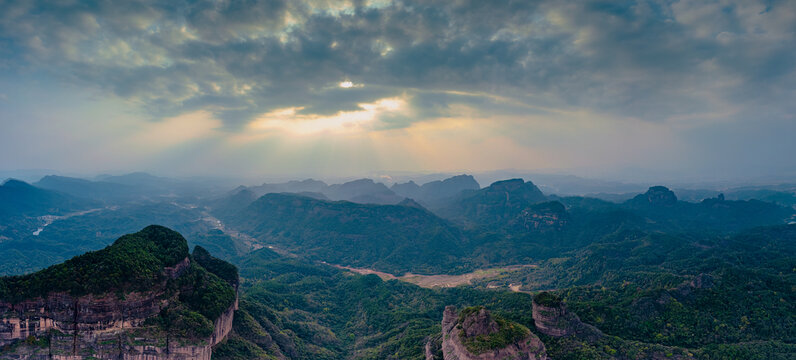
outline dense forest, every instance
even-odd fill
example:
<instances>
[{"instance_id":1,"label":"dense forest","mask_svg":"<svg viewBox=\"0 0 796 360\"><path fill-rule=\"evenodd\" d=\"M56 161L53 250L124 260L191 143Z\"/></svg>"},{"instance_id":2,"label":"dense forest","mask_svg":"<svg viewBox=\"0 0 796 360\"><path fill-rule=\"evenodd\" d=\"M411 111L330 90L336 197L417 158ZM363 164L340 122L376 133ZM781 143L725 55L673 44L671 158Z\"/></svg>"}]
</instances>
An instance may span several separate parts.
<instances>
[{"instance_id":1,"label":"dense forest","mask_svg":"<svg viewBox=\"0 0 796 360\"><path fill-rule=\"evenodd\" d=\"M2 272L15 275L0 278L0 299L15 301L57 291L75 294L140 291L160 286L173 302L147 324L178 337L200 339L213 332L212 321L234 301L236 288L241 298L230 335L212 350L215 359L424 359L425 343L439 341L443 311L449 304L461 309L486 307L500 320L499 332L468 346L477 353L520 337L524 328L540 337L551 359L635 359L663 357L709 359L790 359L796 352L796 305L794 262L796 255L796 228L793 208L755 199L727 200L722 195L695 202L682 201L666 187L656 187L618 203L589 197L544 195L535 184L516 178L476 190L467 180L453 196L437 196L406 184L401 190L424 196L383 205L330 199L345 193L358 199L394 198L372 182L352 182L366 188L322 186L315 182L298 182L239 189L204 197L82 200L74 195L11 183L27 196L43 196L43 213L52 212L51 199L79 205L52 219L13 215L1 229ZM532 317L533 295L549 306L565 306L592 331L558 338L540 333ZM176 280L168 282L160 271L188 257L192 266ZM256 194L270 188L297 192ZM308 188L333 191L327 194L305 192ZM184 235L159 226L143 227L150 223L164 224Z\"/></svg>"}]
</instances>

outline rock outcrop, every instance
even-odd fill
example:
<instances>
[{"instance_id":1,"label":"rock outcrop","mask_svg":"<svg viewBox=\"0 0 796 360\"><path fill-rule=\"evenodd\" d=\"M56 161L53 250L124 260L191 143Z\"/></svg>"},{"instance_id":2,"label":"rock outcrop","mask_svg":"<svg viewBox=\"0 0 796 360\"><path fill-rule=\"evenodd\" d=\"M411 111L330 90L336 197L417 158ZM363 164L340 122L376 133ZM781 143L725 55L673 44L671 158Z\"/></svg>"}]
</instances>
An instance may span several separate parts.
<instances>
[{"instance_id":1,"label":"rock outcrop","mask_svg":"<svg viewBox=\"0 0 796 360\"><path fill-rule=\"evenodd\" d=\"M593 340L604 336L599 330L592 326L581 322L578 316L567 309L566 304L554 295L546 292L542 292L534 297L532 305L532 315L536 329L540 332L546 335L556 337L562 337L572 335Z\"/></svg>"},{"instance_id":2,"label":"rock outcrop","mask_svg":"<svg viewBox=\"0 0 796 360\"><path fill-rule=\"evenodd\" d=\"M526 182L522 179L511 179L496 182L485 188L479 190L462 192L459 196L447 204L435 210L440 215L447 218L468 224L475 224L486 226L504 225L508 222L514 222L523 225L518 219L524 211L529 209L532 205L547 201L547 197L530 181Z\"/></svg>"},{"instance_id":3,"label":"rock outcrop","mask_svg":"<svg viewBox=\"0 0 796 360\"><path fill-rule=\"evenodd\" d=\"M552 201L533 205L523 210L520 214L512 223L520 225L524 230L560 230L566 226L569 221L569 216L564 205L557 201Z\"/></svg>"},{"instance_id":4,"label":"rock outcrop","mask_svg":"<svg viewBox=\"0 0 796 360\"><path fill-rule=\"evenodd\" d=\"M676 205L678 200L674 192L664 186L654 186L649 188L646 193L637 195L632 199L627 202L635 206L645 207L643 206L660 207L672 206Z\"/></svg>"},{"instance_id":5,"label":"rock outcrop","mask_svg":"<svg viewBox=\"0 0 796 360\"><path fill-rule=\"evenodd\" d=\"M159 360L210 360L212 352L212 347L222 341L231 331L235 311L238 307L237 300L214 321L212 336L195 344L186 344L179 340L173 341L147 324L147 320L157 315L170 304L161 290L156 292L126 294L121 301L116 294L75 297L62 293L51 294L44 298L35 299L16 304L0 303L0 308L4 309L0 323L0 347L37 338L42 344L8 354L0 352L0 359L42 359L65 360L98 359Z\"/></svg>"},{"instance_id":6,"label":"rock outcrop","mask_svg":"<svg viewBox=\"0 0 796 360\"><path fill-rule=\"evenodd\" d=\"M100 294L91 293L77 296L65 291L48 292L43 296L19 300L0 299L0 359L43 359L66 360L97 359L164 360L210 360L212 352L212 347L222 341L232 329L234 313L238 306L236 288L233 303L212 320L212 332L199 338L185 338L176 336L158 324L164 312L175 306L184 309L185 305L173 305L179 303L179 291L181 278L188 271L194 271L186 278L195 279L197 272L192 266L197 266L187 256L173 266L162 268L160 281L148 291L107 291ZM233 293L229 290L229 300Z\"/></svg>"},{"instance_id":7,"label":"rock outcrop","mask_svg":"<svg viewBox=\"0 0 796 360\"><path fill-rule=\"evenodd\" d=\"M463 310L461 314L452 306L447 306L444 312L442 323L442 337L441 341L442 359L447 360L498 360L505 359L546 360L547 358L545 346L536 335L520 325L500 318L495 318L484 307L468 308ZM426 360L433 360L438 359L435 354L435 345L432 341L426 345ZM510 343L502 344L498 341L494 341L498 336L502 339L510 339ZM499 344L495 348L493 344Z\"/></svg>"}]
</instances>

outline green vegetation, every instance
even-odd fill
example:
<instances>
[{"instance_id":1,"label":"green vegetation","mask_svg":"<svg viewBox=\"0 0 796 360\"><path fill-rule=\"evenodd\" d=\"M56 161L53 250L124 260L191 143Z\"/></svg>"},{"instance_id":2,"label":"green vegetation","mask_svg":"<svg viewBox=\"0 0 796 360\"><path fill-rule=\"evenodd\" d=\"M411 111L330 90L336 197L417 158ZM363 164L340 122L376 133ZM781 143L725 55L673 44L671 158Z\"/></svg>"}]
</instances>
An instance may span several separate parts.
<instances>
[{"instance_id":1,"label":"green vegetation","mask_svg":"<svg viewBox=\"0 0 796 360\"><path fill-rule=\"evenodd\" d=\"M211 256L209 252L200 246L196 246L192 254L192 258L204 268L208 271L214 274L234 286L237 286L239 279L238 268L227 262Z\"/></svg>"},{"instance_id":2,"label":"green vegetation","mask_svg":"<svg viewBox=\"0 0 796 360\"><path fill-rule=\"evenodd\" d=\"M281 353L292 359L333 359L348 358L353 353L357 359L423 359L423 348L428 337L440 333L442 314L446 305L464 306L482 304L509 320L531 327L530 296L526 294L476 290L464 288L437 290L425 289L398 281L383 281L374 275L360 276L328 266L310 264L303 261L278 257L265 248L241 260L240 265L242 277L240 310L236 313L234 333L242 339L271 355Z\"/></svg>"},{"instance_id":3,"label":"green vegetation","mask_svg":"<svg viewBox=\"0 0 796 360\"><path fill-rule=\"evenodd\" d=\"M122 206L118 208L105 209L81 215L58 220L47 226L36 236L31 234L42 226L43 222L35 218L16 218L0 224L0 265L0 275L19 275L40 270L51 265L63 262L75 256L105 248L121 236L134 233L151 224L159 224L179 232L185 237L189 244L200 244L217 256L229 258L239 255L242 247L233 239L208 232L208 223L195 221L201 215L198 209L188 209L169 203L136 203Z\"/></svg>"},{"instance_id":4,"label":"green vegetation","mask_svg":"<svg viewBox=\"0 0 796 360\"><path fill-rule=\"evenodd\" d=\"M53 262L64 252L98 248L110 241L108 237L157 216L184 232L195 247L190 268L169 282L161 271L189 255L185 238L157 226L121 238L104 250L89 253L30 275L0 278L0 299L13 302L59 290L75 294L125 292L163 286L171 305L150 322L159 330L180 338L203 339L212 329L212 322L236 300L234 286L241 286L241 301L229 339L216 347L215 359L268 359L282 356L293 359L423 359L423 344L439 335L444 306L485 306L494 311L500 332L467 340L474 353L500 347L535 329L531 315L531 301L554 308L564 300L572 312L607 335L597 338L540 336L553 359L665 358L694 357L701 359L791 359L796 352L796 270L796 225L780 225L794 210L758 201L728 201L718 198L690 204L676 200L662 187L620 205L582 197L545 197L532 184L512 180L453 200L437 211L449 221L417 206L384 206L325 201L295 195L269 194L242 208L236 201L212 211L232 228L297 257L283 257L266 248L241 256L248 248L238 238L207 227L204 210L161 203L142 203L55 222L37 237L29 235L37 220L17 217L0 230L0 271L14 271ZM359 276L322 264L318 261L390 272L461 273L481 268L520 264L535 264L475 282L474 288L426 289L397 281L383 281L375 275ZM541 291L533 299L528 294L486 289L497 286L505 290L509 284L522 284L522 291ZM208 250L240 265L241 282L236 267L211 256Z\"/></svg>"},{"instance_id":5,"label":"green vegetation","mask_svg":"<svg viewBox=\"0 0 796 360\"><path fill-rule=\"evenodd\" d=\"M499 276L507 283L539 284L542 277L561 290L537 293L535 301L551 307L563 300L585 322L596 326L608 335L600 339L556 338L541 336L551 357L558 359L608 359L613 357L638 358L696 357L700 359L722 359L736 353L747 359L778 359L794 353L794 275L792 268L796 235L796 226L778 226L751 230L731 237L648 234L636 231L619 231L563 258L550 260L537 269L527 268ZM258 326L234 326L240 337L251 344L263 343L261 334L266 333L273 341L259 349L271 355L281 352L297 359L334 359L349 354L358 359L422 359L425 340L437 336L444 306L486 306L502 318L534 331L530 308L533 300L528 294L464 288L429 290L396 281L383 281L374 275L360 276L296 260L286 260L265 248L240 260L243 295L241 306ZM486 349L513 337L508 336L499 341L483 341L474 349Z\"/></svg>"},{"instance_id":6,"label":"green vegetation","mask_svg":"<svg viewBox=\"0 0 796 360\"><path fill-rule=\"evenodd\" d=\"M11 219L16 218L29 216L58 215L62 215L71 211L81 210L98 205L94 202L75 198L65 194L36 187L22 181L11 179L4 181L0 180L0 221L5 223Z\"/></svg>"},{"instance_id":7,"label":"green vegetation","mask_svg":"<svg viewBox=\"0 0 796 360\"><path fill-rule=\"evenodd\" d=\"M201 248L197 247L192 255L193 263L176 279L170 280L166 287L166 294L171 297L168 307L162 310L158 317L149 320L171 336L184 339L199 340L207 339L214 332L213 322L234 304L237 295L233 286L238 283L237 270L233 265L213 257ZM229 279L224 279L205 268L202 264L208 264ZM230 277L234 274L235 278Z\"/></svg>"},{"instance_id":8,"label":"green vegetation","mask_svg":"<svg viewBox=\"0 0 796 360\"><path fill-rule=\"evenodd\" d=\"M549 292L541 292L534 296L534 302L540 305L547 307L558 307L561 303L561 299L553 294Z\"/></svg>"},{"instance_id":9,"label":"green vegetation","mask_svg":"<svg viewBox=\"0 0 796 360\"><path fill-rule=\"evenodd\" d=\"M466 317L467 317L480 311L486 307L482 306L470 306L462 309L459 313L458 319L457 321L458 323L462 323Z\"/></svg>"},{"instance_id":10,"label":"green vegetation","mask_svg":"<svg viewBox=\"0 0 796 360\"><path fill-rule=\"evenodd\" d=\"M214 329L213 324L208 318L197 312L185 307L180 304L174 304L162 310L158 317L152 319L150 323L160 326L169 336L184 339L208 339L212 334Z\"/></svg>"},{"instance_id":11,"label":"green vegetation","mask_svg":"<svg viewBox=\"0 0 796 360\"><path fill-rule=\"evenodd\" d=\"M111 292L145 291L164 281L162 268L175 265L188 255L187 243L179 233L160 226L149 226L137 233L126 235L120 238L112 245L102 250L87 253L29 275L5 277L0 278L0 299L13 302L43 296L51 292L68 292L73 295L100 294Z\"/></svg>"},{"instance_id":12,"label":"green vegetation","mask_svg":"<svg viewBox=\"0 0 796 360\"><path fill-rule=\"evenodd\" d=\"M196 248L189 266L179 272L176 278L166 277L164 269L182 262L188 255L187 241L178 233L163 227L153 225L133 234L125 235L103 250L88 253L30 275L0 278L0 300L14 302L65 290L74 296L116 293L122 300L127 293L134 291L163 293L163 298L168 300L168 306L162 309L158 316L147 319L145 324L160 330L149 336L187 340L191 342L203 341L212 335L214 328L213 322L225 311L233 305L236 299L237 267L214 257L200 247ZM45 337L26 341L41 341Z\"/></svg>"},{"instance_id":13,"label":"green vegetation","mask_svg":"<svg viewBox=\"0 0 796 360\"><path fill-rule=\"evenodd\" d=\"M484 334L473 337L466 337L463 330L460 331L460 337L463 343L469 352L473 354L481 354L496 349L500 349L512 344L520 341L525 338L530 334L530 330L526 327L520 324L507 320L500 316L496 315L492 317L498 326L498 331L490 334ZM469 309L477 312L484 307L470 307L463 310L463 314ZM460 316L459 323L469 315Z\"/></svg>"},{"instance_id":14,"label":"green vegetation","mask_svg":"<svg viewBox=\"0 0 796 360\"><path fill-rule=\"evenodd\" d=\"M241 211L225 218L231 225L265 242L298 254L306 258L357 267L369 267L397 274L411 271L417 273L462 272L470 268L459 265L464 239L462 233L446 221L423 209L408 206L390 205L370 205L339 201L335 202L319 200L297 195L272 193L262 197Z\"/></svg>"},{"instance_id":15,"label":"green vegetation","mask_svg":"<svg viewBox=\"0 0 796 360\"><path fill-rule=\"evenodd\" d=\"M214 320L218 317L233 304L236 296L235 291L229 283L197 264L195 264L177 279L176 284L179 290L179 300L193 310L201 314L210 320Z\"/></svg>"},{"instance_id":16,"label":"green vegetation","mask_svg":"<svg viewBox=\"0 0 796 360\"><path fill-rule=\"evenodd\" d=\"M217 359L236 360L266 360L277 359L277 358L268 354L254 344L245 340L238 336L234 335L228 337L225 341L217 346L213 350L213 358Z\"/></svg>"}]
</instances>

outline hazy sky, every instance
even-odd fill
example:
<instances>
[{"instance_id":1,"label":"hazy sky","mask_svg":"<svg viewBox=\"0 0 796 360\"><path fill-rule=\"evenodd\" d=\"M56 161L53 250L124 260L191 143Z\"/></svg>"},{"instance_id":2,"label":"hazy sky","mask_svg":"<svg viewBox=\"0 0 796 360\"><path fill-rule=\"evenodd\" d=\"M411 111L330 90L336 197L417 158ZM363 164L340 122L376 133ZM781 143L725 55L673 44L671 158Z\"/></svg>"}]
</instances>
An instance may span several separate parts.
<instances>
[{"instance_id":1,"label":"hazy sky","mask_svg":"<svg viewBox=\"0 0 796 360\"><path fill-rule=\"evenodd\" d=\"M174 175L349 174L385 170L434 171L478 171L507 168L592 174L625 173L634 171L708 177L794 176L796 167L796 1L442 1L124 1L46 1L0 0L0 170L42 168L71 172L121 172L139 169Z\"/></svg>"}]
</instances>

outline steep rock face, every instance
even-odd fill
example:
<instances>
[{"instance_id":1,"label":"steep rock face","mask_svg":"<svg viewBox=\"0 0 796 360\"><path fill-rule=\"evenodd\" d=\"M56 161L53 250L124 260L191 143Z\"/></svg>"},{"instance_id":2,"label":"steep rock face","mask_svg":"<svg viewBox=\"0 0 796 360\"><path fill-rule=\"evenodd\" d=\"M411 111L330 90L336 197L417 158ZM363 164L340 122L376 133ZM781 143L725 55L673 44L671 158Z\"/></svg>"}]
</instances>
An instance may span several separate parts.
<instances>
[{"instance_id":1,"label":"steep rock face","mask_svg":"<svg viewBox=\"0 0 796 360\"><path fill-rule=\"evenodd\" d=\"M237 295L234 304L231 306L214 321L214 330L209 340L209 346L211 347L216 345L225 339L231 330L233 326L234 316L235 311L238 310L239 305Z\"/></svg>"},{"instance_id":2,"label":"steep rock face","mask_svg":"<svg viewBox=\"0 0 796 360\"><path fill-rule=\"evenodd\" d=\"M529 331L517 340L502 347L494 349L484 349L477 354L469 351L465 342L477 338L496 334L500 331L498 323L487 310L482 308L466 314L462 319L454 306L447 306L444 312L442 323L442 341L441 346L444 360L491 360L512 359L535 360L547 360L545 347L538 337ZM426 347L426 360L435 360L433 348L434 344L430 342Z\"/></svg>"},{"instance_id":3,"label":"steep rock face","mask_svg":"<svg viewBox=\"0 0 796 360\"><path fill-rule=\"evenodd\" d=\"M466 317L461 321L463 335L469 338L484 335L488 335L497 332L499 329L497 322L492 318L490 313L484 308L480 308L476 313Z\"/></svg>"},{"instance_id":4,"label":"steep rock face","mask_svg":"<svg viewBox=\"0 0 796 360\"><path fill-rule=\"evenodd\" d=\"M557 201L552 201L533 205L522 211L518 217L513 222L526 230L561 230L569 223L569 216L564 205Z\"/></svg>"},{"instance_id":5,"label":"steep rock face","mask_svg":"<svg viewBox=\"0 0 796 360\"><path fill-rule=\"evenodd\" d=\"M46 296L15 303L0 301L0 342L1 346L54 330L64 333L97 332L118 330L139 326L148 318L158 314L169 302L162 298L163 290L150 292L135 292L127 294L121 300L117 294L109 294L98 296L92 294L76 297L64 292L51 293ZM171 279L175 279L191 265L187 256L183 261L172 267L165 268L164 273Z\"/></svg>"},{"instance_id":6,"label":"steep rock face","mask_svg":"<svg viewBox=\"0 0 796 360\"><path fill-rule=\"evenodd\" d=\"M649 188L646 193L638 195L629 201L633 206L672 206L677 204L677 197L671 190L663 186L654 186Z\"/></svg>"},{"instance_id":7,"label":"steep rock face","mask_svg":"<svg viewBox=\"0 0 796 360\"><path fill-rule=\"evenodd\" d=\"M186 257L172 266L161 268L159 282L154 283L149 291L115 291L111 288L104 292L75 295L67 291L46 292L41 296L23 299L8 297L0 301L0 359L53 359L70 360L93 359L173 360L210 360L213 346L223 340L231 330L237 303L237 270L231 265L206 255L203 260L213 266L206 270ZM225 284L223 280L208 272L223 268L223 264L235 270L226 269L226 277L231 287L227 291L229 301L234 300L227 308L205 318L207 331L185 339L158 324L166 319L163 314L190 310L185 303L181 303L180 290L187 284L203 287L202 279L210 279ZM61 273L68 279L80 278L84 271L77 268L83 258L77 257L68 265L60 265L53 271L36 273L22 278L11 279L14 289L47 280L44 276ZM184 240L179 235L164 228L146 228L150 231L133 235L161 234L179 236L178 247L164 250L183 251ZM114 245L94 254L95 258L114 255L121 243L117 241ZM145 239L127 239L127 246L132 241L141 241L136 245L143 247L151 244ZM193 317L185 318L193 321L202 316L195 312ZM187 327L202 326L201 321ZM128 287L122 283L117 283L120 289Z\"/></svg>"},{"instance_id":8,"label":"steep rock face","mask_svg":"<svg viewBox=\"0 0 796 360\"><path fill-rule=\"evenodd\" d=\"M238 306L237 300L214 321L212 336L196 344L185 344L179 340L174 341L167 336L163 338L152 332L146 321L168 306L168 300L163 298L163 292L127 293L121 301L115 293L99 297L90 295L75 298L65 293L50 294L46 299L37 299L15 304L2 303L5 313L0 321L0 347L27 339L32 336L46 338L49 343L46 347L23 348L21 352L6 354L0 353L0 359L43 359L66 360L100 359L159 360L210 360L212 353L212 348L226 338L232 328L234 313ZM173 274L180 274L176 269L170 269ZM179 265L189 266L187 261Z\"/></svg>"},{"instance_id":9,"label":"steep rock face","mask_svg":"<svg viewBox=\"0 0 796 360\"><path fill-rule=\"evenodd\" d=\"M589 339L595 339L604 336L599 330L590 325L582 323L576 314L569 312L565 304L555 296L546 292L542 292L534 297L532 305L532 316L537 330L542 333L549 336L558 337L573 335Z\"/></svg>"}]
</instances>

